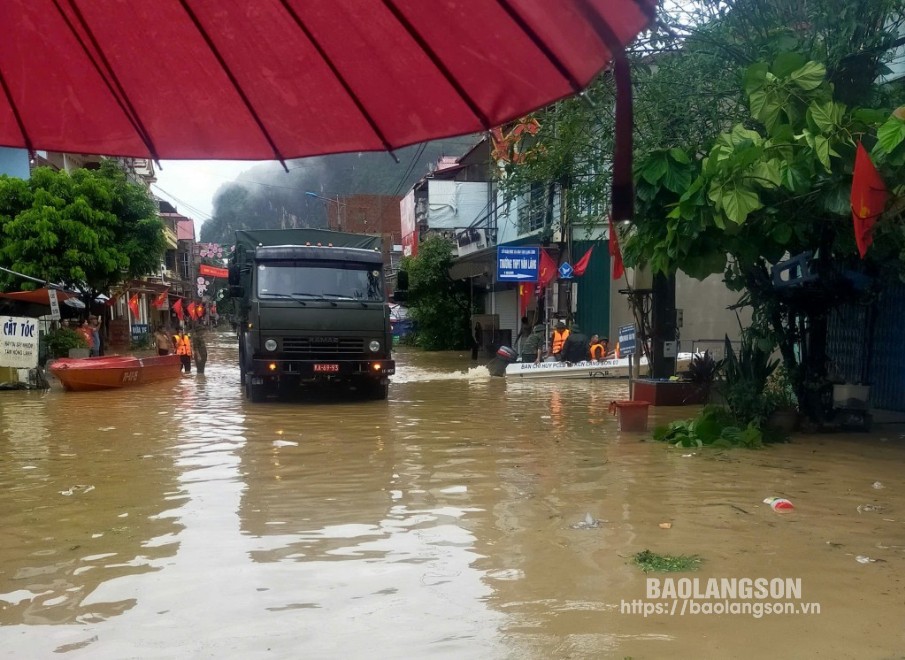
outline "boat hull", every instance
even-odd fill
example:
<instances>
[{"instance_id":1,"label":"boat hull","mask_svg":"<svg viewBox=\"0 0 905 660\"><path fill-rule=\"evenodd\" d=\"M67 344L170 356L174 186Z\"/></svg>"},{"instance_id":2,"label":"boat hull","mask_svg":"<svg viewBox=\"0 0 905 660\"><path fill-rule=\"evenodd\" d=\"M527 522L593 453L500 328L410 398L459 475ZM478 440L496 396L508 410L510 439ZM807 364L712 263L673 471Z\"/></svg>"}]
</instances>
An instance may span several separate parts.
<instances>
[{"instance_id":1,"label":"boat hull","mask_svg":"<svg viewBox=\"0 0 905 660\"><path fill-rule=\"evenodd\" d=\"M139 358L130 356L110 356L75 359L60 359L53 363L50 370L67 391L92 391L130 387L179 377L181 370L180 356L168 355Z\"/></svg>"},{"instance_id":2,"label":"boat hull","mask_svg":"<svg viewBox=\"0 0 905 660\"><path fill-rule=\"evenodd\" d=\"M510 364L506 367L505 376L511 378L540 379L544 378L567 379L610 378L627 378L629 374L629 357L624 358L595 361L585 361L577 363L553 362L532 363L516 362ZM686 369L693 355L689 353L680 353L677 359L677 370ZM640 363L642 373L647 368L647 359L642 357Z\"/></svg>"}]
</instances>

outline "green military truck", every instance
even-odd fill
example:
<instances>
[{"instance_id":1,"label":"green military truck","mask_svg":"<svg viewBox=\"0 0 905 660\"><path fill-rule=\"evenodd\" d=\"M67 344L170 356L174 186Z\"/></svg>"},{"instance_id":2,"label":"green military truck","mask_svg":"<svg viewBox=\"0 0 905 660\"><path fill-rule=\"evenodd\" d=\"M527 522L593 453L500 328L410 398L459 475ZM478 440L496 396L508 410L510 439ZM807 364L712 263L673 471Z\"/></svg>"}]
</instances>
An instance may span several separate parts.
<instances>
[{"instance_id":1,"label":"green military truck","mask_svg":"<svg viewBox=\"0 0 905 660\"><path fill-rule=\"evenodd\" d=\"M359 392L372 399L387 399L388 379L395 371L389 310L386 300L380 237L313 229L238 230L229 268L230 295L236 300L240 371L247 399L257 402L272 394L288 394L307 386L330 387Z\"/></svg>"}]
</instances>

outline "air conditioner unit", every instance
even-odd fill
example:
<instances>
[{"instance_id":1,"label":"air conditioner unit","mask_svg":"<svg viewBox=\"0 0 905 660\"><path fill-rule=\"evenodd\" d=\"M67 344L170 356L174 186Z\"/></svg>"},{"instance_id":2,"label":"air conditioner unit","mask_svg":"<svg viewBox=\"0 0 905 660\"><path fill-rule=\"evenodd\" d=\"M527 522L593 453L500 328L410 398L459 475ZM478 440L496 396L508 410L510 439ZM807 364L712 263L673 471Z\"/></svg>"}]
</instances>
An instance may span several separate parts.
<instances>
[{"instance_id":1,"label":"air conditioner unit","mask_svg":"<svg viewBox=\"0 0 905 660\"><path fill-rule=\"evenodd\" d=\"M487 230L482 228L468 228L458 233L456 237L458 256L464 256L478 251L488 247L488 243Z\"/></svg>"}]
</instances>

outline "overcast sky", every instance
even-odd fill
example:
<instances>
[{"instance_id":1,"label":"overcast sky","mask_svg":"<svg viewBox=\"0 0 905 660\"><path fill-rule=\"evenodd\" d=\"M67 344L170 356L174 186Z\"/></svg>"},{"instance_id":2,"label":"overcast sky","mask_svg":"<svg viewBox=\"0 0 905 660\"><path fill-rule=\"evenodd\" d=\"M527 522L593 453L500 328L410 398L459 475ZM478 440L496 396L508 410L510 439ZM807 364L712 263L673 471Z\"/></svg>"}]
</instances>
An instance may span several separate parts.
<instances>
[{"instance_id":1,"label":"overcast sky","mask_svg":"<svg viewBox=\"0 0 905 660\"><path fill-rule=\"evenodd\" d=\"M156 171L157 181L151 189L154 194L175 205L180 213L195 220L197 238L202 223L211 217L213 210L213 196L220 186L235 180L241 172L256 166L264 161L164 161L160 162L162 167Z\"/></svg>"}]
</instances>

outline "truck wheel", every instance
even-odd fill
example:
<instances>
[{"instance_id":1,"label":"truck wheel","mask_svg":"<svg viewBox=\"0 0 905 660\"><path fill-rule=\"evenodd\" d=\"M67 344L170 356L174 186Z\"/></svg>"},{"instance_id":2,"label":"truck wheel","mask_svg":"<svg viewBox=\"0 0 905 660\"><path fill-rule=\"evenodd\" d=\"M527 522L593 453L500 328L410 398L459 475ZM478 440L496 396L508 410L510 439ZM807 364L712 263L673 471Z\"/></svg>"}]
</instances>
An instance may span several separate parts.
<instances>
[{"instance_id":1,"label":"truck wheel","mask_svg":"<svg viewBox=\"0 0 905 660\"><path fill-rule=\"evenodd\" d=\"M246 382L245 389L246 399L254 403L261 403L266 397L264 386L263 384L251 384L251 378L249 377Z\"/></svg>"}]
</instances>

